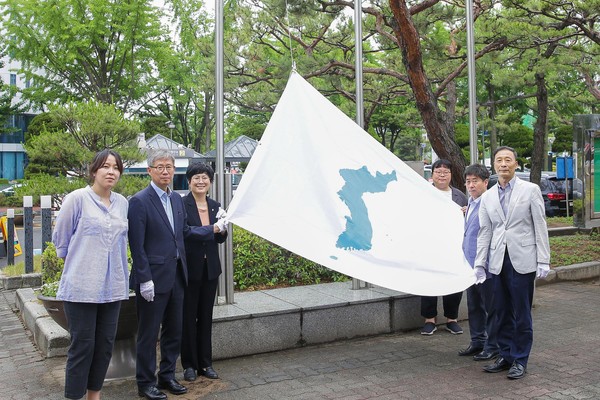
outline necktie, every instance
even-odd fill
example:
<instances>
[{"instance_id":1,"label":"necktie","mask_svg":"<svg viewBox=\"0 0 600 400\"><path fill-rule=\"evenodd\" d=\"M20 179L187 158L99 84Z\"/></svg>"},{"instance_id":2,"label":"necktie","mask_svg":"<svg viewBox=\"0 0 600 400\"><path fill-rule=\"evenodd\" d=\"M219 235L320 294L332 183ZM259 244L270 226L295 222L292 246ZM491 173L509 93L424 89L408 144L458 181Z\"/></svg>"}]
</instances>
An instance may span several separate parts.
<instances>
[{"instance_id":1,"label":"necktie","mask_svg":"<svg viewBox=\"0 0 600 400\"><path fill-rule=\"evenodd\" d=\"M172 229L174 232L174 222L172 209L169 196L165 193L164 193L162 197L163 199L163 205Z\"/></svg>"}]
</instances>

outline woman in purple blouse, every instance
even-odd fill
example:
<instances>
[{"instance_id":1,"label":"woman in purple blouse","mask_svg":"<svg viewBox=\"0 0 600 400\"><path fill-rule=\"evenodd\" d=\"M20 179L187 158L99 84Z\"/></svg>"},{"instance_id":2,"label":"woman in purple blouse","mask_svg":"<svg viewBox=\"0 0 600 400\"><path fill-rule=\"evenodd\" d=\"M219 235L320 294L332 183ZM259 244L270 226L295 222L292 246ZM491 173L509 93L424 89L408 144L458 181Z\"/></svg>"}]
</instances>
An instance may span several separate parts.
<instances>
[{"instance_id":1,"label":"woman in purple blouse","mask_svg":"<svg viewBox=\"0 0 600 400\"><path fill-rule=\"evenodd\" d=\"M71 399L99 399L101 390L111 357L116 333L121 301L128 298L127 234L128 226L127 220L128 202L123 196L112 191L123 171L123 163L118 153L107 149L96 154L89 168L91 185L74 191L66 197L56 222L53 239L58 256L64 259L65 263L56 298L63 300L71 341L67 357L65 387L65 397Z\"/></svg>"}]
</instances>

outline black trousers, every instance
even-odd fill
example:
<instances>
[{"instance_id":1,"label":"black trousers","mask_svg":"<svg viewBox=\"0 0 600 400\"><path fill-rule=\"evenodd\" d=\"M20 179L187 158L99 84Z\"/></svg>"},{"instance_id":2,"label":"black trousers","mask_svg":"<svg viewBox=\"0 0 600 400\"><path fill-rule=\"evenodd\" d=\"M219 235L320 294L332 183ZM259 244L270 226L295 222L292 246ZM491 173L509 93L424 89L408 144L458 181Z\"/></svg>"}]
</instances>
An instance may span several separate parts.
<instances>
[{"instance_id":1,"label":"black trousers","mask_svg":"<svg viewBox=\"0 0 600 400\"><path fill-rule=\"evenodd\" d=\"M65 301L64 305L71 341L67 356L65 384L65 397L71 399L79 399L85 396L87 390L99 391L102 387L110 361L116 334L121 302L101 303L78 303Z\"/></svg>"},{"instance_id":2,"label":"black trousers","mask_svg":"<svg viewBox=\"0 0 600 400\"><path fill-rule=\"evenodd\" d=\"M181 350L181 361L183 369L190 368L198 370L212 365L212 324L214 303L218 285L218 279L207 280L207 269L205 264L204 273L202 280L196 281L189 281L185 291L184 302L183 332Z\"/></svg>"},{"instance_id":3,"label":"black trousers","mask_svg":"<svg viewBox=\"0 0 600 400\"><path fill-rule=\"evenodd\" d=\"M163 382L175 379L176 362L180 352L182 326L183 304L185 281L180 262L178 262L176 279L170 291L165 293L155 293L154 301L148 303L139 292L139 286L136 290L136 298L138 325L136 368L136 380L139 389L157 384L156 369L157 359L156 344L160 337L160 350L161 358L159 366L158 381Z\"/></svg>"},{"instance_id":4,"label":"black trousers","mask_svg":"<svg viewBox=\"0 0 600 400\"><path fill-rule=\"evenodd\" d=\"M502 269L499 275L493 275L494 291L494 300L498 321L498 335L497 340L501 356L511 363L515 360L526 368L533 342L533 326L531 310L533 303L535 272L520 274L514 268L507 249L505 253Z\"/></svg>"},{"instance_id":5,"label":"black trousers","mask_svg":"<svg viewBox=\"0 0 600 400\"><path fill-rule=\"evenodd\" d=\"M444 316L449 319L457 319L460 304L462 297L462 292L458 292L453 294L442 296L443 302ZM421 315L425 318L435 318L437 315L437 306L438 298L434 296L421 296Z\"/></svg>"}]
</instances>

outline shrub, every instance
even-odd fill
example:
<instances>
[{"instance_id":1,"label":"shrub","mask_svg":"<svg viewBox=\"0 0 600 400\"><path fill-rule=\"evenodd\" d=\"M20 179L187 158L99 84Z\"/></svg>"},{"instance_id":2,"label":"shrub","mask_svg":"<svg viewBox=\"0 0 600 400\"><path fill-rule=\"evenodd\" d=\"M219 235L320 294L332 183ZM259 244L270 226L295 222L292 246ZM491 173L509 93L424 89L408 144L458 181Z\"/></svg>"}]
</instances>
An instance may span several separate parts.
<instances>
[{"instance_id":1,"label":"shrub","mask_svg":"<svg viewBox=\"0 0 600 400\"><path fill-rule=\"evenodd\" d=\"M23 205L22 201L22 197L16 196L7 196L1 193L0 194L0 206L5 207L11 208L18 207L22 207Z\"/></svg>"},{"instance_id":2,"label":"shrub","mask_svg":"<svg viewBox=\"0 0 600 400\"><path fill-rule=\"evenodd\" d=\"M54 244L48 243L46 248L42 254L42 286L40 292L42 295L50 297L55 297L57 292L64 265L64 260L58 257L56 251Z\"/></svg>"},{"instance_id":3,"label":"shrub","mask_svg":"<svg viewBox=\"0 0 600 400\"><path fill-rule=\"evenodd\" d=\"M253 290L265 287L303 285L335 281L344 281L348 279L345 275L336 272L299 256L267 241L241 228L235 227L233 247L234 269L234 281L238 290Z\"/></svg>"}]
</instances>

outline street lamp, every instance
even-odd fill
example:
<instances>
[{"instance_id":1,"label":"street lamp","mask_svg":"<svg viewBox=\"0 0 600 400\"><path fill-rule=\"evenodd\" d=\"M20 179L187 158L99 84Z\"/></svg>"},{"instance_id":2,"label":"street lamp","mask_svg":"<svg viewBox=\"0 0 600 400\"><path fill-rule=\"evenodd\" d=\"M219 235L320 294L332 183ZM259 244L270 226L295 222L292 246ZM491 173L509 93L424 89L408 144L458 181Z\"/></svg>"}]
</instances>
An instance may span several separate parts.
<instances>
[{"instance_id":1,"label":"street lamp","mask_svg":"<svg viewBox=\"0 0 600 400\"><path fill-rule=\"evenodd\" d=\"M171 142L173 139L173 128L174 130L176 126L175 125L172 121L167 121L166 123L168 128L170 129L170 136Z\"/></svg>"}]
</instances>

